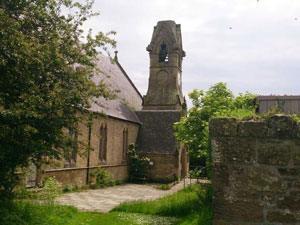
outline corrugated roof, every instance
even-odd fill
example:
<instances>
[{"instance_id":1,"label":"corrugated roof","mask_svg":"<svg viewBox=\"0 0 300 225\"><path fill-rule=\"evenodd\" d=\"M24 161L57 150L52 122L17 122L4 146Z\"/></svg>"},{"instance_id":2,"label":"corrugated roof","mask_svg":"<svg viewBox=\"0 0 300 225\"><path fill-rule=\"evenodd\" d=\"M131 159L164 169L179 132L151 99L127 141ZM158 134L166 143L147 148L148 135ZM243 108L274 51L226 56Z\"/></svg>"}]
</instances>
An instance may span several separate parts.
<instances>
[{"instance_id":1,"label":"corrugated roof","mask_svg":"<svg viewBox=\"0 0 300 225\"><path fill-rule=\"evenodd\" d=\"M297 114L297 116L300 116L300 96L294 95L271 95L267 96L258 96L256 99L259 104L258 103L258 108L256 109L258 113L265 113L274 108L278 108L281 111L286 114Z\"/></svg>"},{"instance_id":2,"label":"corrugated roof","mask_svg":"<svg viewBox=\"0 0 300 225\"><path fill-rule=\"evenodd\" d=\"M95 104L92 105L91 110L95 112L103 113L109 116L124 120L131 121L131 122L140 123L133 110L141 110L142 106L142 97L132 82L129 77L117 61L114 65L109 58L99 54L97 65L101 72L100 72L93 77L93 81L97 84L103 80L107 84L111 87L108 87L112 90L118 91L116 99L112 100L106 100L103 98L99 98L98 100L101 105Z\"/></svg>"},{"instance_id":3,"label":"corrugated roof","mask_svg":"<svg viewBox=\"0 0 300 225\"><path fill-rule=\"evenodd\" d=\"M289 99L300 99L300 95L261 95L256 97L258 98L256 99L261 100L267 100L282 99L286 100Z\"/></svg>"}]
</instances>

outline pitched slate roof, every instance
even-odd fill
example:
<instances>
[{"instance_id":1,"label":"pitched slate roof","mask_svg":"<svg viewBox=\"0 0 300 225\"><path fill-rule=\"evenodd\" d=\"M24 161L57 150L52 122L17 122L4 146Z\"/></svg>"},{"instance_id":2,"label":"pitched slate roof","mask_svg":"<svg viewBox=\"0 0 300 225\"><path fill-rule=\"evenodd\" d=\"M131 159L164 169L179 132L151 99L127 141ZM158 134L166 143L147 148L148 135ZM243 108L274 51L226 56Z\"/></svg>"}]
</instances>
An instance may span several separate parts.
<instances>
[{"instance_id":1,"label":"pitched slate roof","mask_svg":"<svg viewBox=\"0 0 300 225\"><path fill-rule=\"evenodd\" d=\"M136 123L140 123L137 117L133 111L136 110L140 110L142 107L142 96L132 82L129 77L119 63L119 62L112 63L110 59L102 55L99 55L97 65L101 72L97 73L93 78L93 81L97 84L103 80L107 84L111 90L119 91L116 98L112 100L106 100L102 97L98 99L98 100L101 105L95 104L92 105L91 110L95 112L103 113L109 116L120 119Z\"/></svg>"},{"instance_id":2,"label":"pitched slate roof","mask_svg":"<svg viewBox=\"0 0 300 225\"><path fill-rule=\"evenodd\" d=\"M145 153L156 154L172 154L176 153L177 147L176 140L174 135L174 131L173 127L174 123L179 121L182 115L182 110L144 110L142 111L136 111L136 114L143 125L140 128L137 141L138 146L141 151Z\"/></svg>"}]
</instances>

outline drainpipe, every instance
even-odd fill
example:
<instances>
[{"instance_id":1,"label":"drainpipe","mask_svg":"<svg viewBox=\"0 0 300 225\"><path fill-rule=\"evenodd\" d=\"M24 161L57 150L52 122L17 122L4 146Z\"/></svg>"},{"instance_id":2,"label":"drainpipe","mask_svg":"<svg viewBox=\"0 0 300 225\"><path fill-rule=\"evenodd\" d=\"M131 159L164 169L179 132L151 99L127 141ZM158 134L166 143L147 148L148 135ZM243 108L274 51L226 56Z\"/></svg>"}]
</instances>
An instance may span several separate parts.
<instances>
[{"instance_id":1,"label":"drainpipe","mask_svg":"<svg viewBox=\"0 0 300 225\"><path fill-rule=\"evenodd\" d=\"M89 184L89 180L90 166L90 154L91 138L91 126L89 126L88 137L88 148L87 163L87 169L86 182L87 186Z\"/></svg>"}]
</instances>

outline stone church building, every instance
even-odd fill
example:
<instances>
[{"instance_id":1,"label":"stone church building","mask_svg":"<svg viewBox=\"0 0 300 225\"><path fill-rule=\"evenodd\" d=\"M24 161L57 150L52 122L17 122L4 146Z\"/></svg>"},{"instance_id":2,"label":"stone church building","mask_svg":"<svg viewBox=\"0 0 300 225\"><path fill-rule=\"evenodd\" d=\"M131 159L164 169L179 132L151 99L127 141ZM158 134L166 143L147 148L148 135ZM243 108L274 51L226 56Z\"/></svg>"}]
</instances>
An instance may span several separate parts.
<instances>
[{"instance_id":1,"label":"stone church building","mask_svg":"<svg viewBox=\"0 0 300 225\"><path fill-rule=\"evenodd\" d=\"M142 96L120 64L116 54L114 63L108 58L104 56L99 56L98 66L101 72L93 77L95 83L103 81L109 85L111 89L120 90L116 99L112 100L99 99L102 105L93 105L91 110L97 114L90 129L84 124L79 124L81 134L74 138L87 142L93 150L84 157L74 151L62 161L42 168L39 177L54 176L61 182L65 184L82 185L90 181L90 173L101 167L107 169L113 180L126 181L128 177L128 171L127 152L129 144L134 143L138 145L138 150L143 152L150 160L150 180L165 180L173 176L181 177L187 175L188 165L187 152L183 146L177 142L173 134L173 124L186 114L186 103L182 91L182 61L185 54L182 47L181 26L173 21L160 21L154 28L152 39L147 48L150 58L150 72L147 95Z\"/></svg>"}]
</instances>

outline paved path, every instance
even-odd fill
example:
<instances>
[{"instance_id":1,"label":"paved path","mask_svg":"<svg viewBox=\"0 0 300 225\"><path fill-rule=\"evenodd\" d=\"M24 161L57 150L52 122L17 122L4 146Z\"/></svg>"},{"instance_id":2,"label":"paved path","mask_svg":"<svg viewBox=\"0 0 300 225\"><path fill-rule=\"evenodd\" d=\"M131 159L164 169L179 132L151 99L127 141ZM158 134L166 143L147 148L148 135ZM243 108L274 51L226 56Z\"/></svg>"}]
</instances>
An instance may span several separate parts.
<instances>
[{"instance_id":1,"label":"paved path","mask_svg":"<svg viewBox=\"0 0 300 225\"><path fill-rule=\"evenodd\" d=\"M76 207L81 211L107 212L108 212L115 207L124 202L134 201L141 200L153 200L176 192L184 187L184 181L182 181L177 184L173 186L170 190L160 190L155 188L154 185L128 184L101 189L84 191L80 192L64 194L56 199L57 202L64 205L71 205ZM190 180L186 178L186 184L190 184ZM196 182L196 180L192 180L192 184Z\"/></svg>"}]
</instances>

